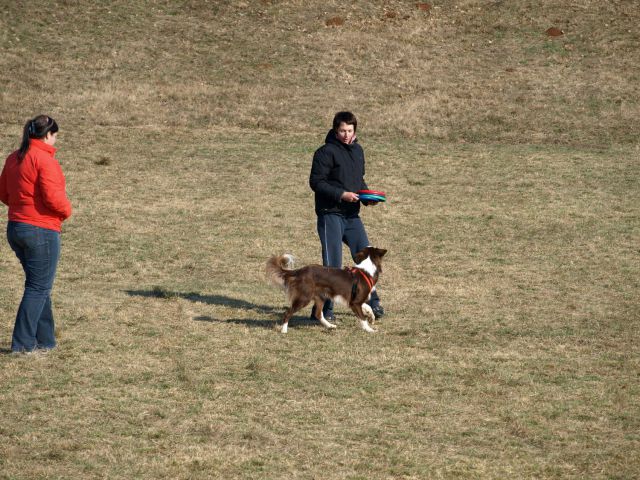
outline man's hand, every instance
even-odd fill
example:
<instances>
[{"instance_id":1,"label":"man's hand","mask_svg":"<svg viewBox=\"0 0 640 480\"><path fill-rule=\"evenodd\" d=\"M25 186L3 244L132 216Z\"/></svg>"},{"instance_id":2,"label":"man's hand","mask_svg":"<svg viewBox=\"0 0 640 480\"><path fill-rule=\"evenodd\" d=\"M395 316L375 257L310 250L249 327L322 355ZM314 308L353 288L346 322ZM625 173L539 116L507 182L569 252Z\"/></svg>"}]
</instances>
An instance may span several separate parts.
<instances>
[{"instance_id":1,"label":"man's hand","mask_svg":"<svg viewBox=\"0 0 640 480\"><path fill-rule=\"evenodd\" d=\"M341 196L341 200L345 202L347 202L354 203L359 201L359 197L356 193L350 192L345 191Z\"/></svg>"}]
</instances>

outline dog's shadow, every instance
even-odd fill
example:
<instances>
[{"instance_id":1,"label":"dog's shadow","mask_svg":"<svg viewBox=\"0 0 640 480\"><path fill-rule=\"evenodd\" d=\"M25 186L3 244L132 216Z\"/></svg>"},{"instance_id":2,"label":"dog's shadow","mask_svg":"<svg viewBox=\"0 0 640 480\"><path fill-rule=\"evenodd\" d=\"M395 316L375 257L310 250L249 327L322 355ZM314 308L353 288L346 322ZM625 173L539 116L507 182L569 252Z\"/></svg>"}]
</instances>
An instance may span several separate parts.
<instances>
[{"instance_id":1,"label":"dog's shadow","mask_svg":"<svg viewBox=\"0 0 640 480\"><path fill-rule=\"evenodd\" d=\"M203 322L234 324L243 325L254 328L262 328L273 329L279 322L284 312L284 308L280 308L252 303L245 300L229 297L222 295L204 295L194 292L180 292L170 291L157 287L150 290L124 290L129 295L150 298L168 299L175 298L180 298L195 302L232 308L244 311L252 311L265 316L269 316L269 319L242 318L221 320L206 315L194 317L193 320ZM318 323L308 318L300 316L295 316L289 321L298 324L311 324Z\"/></svg>"}]
</instances>

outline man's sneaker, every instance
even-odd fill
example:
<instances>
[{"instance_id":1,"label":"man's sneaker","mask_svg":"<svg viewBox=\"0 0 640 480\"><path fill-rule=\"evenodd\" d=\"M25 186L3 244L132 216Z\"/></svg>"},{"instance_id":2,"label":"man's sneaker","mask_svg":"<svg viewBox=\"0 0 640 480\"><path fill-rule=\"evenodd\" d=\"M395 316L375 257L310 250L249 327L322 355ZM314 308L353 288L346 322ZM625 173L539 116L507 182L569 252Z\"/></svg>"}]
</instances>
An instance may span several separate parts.
<instances>
[{"instance_id":1,"label":"man's sneaker","mask_svg":"<svg viewBox=\"0 0 640 480\"><path fill-rule=\"evenodd\" d=\"M378 319L384 316L385 314L384 310L382 306L382 305L379 304L371 308L376 319Z\"/></svg>"}]
</instances>

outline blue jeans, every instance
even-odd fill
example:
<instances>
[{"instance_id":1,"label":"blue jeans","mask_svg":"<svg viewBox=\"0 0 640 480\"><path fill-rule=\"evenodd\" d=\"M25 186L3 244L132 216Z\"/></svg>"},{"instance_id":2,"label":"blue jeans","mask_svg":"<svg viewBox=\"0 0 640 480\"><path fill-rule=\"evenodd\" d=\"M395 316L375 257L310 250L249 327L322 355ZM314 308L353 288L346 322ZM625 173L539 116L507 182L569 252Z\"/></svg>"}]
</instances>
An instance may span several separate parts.
<instances>
[{"instance_id":1,"label":"blue jeans","mask_svg":"<svg viewBox=\"0 0 640 480\"><path fill-rule=\"evenodd\" d=\"M317 218L317 229L322 247L323 266L341 268L342 266L342 253L343 243L349 247L352 258L361 250L370 245L368 239L363 222L359 216L348 217L338 214L320 214ZM373 307L377 306L380 302L376 289L374 290L368 303ZM333 306L331 301L326 301L323 308L325 312L332 310Z\"/></svg>"},{"instance_id":2,"label":"blue jeans","mask_svg":"<svg viewBox=\"0 0 640 480\"><path fill-rule=\"evenodd\" d=\"M56 341L54 332L55 328L50 295L53 285L60 252L61 241L59 232L20 222L9 221L7 228L7 237L9 244L20 261L26 276L24 292L17 314L12 339L12 351L32 351L39 348L50 349L56 347Z\"/></svg>"}]
</instances>

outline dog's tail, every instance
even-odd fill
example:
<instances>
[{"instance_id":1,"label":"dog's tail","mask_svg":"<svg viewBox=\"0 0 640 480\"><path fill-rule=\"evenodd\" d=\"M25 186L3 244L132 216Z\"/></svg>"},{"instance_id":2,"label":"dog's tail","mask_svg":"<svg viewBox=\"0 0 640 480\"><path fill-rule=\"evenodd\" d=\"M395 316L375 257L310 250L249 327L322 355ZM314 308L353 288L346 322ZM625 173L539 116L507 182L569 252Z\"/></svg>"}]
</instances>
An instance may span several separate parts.
<instances>
[{"instance_id":1,"label":"dog's tail","mask_svg":"<svg viewBox=\"0 0 640 480\"><path fill-rule=\"evenodd\" d=\"M273 256L266 262L266 276L273 284L281 287L286 288L285 277L286 279L286 272L292 270L294 265L294 257L289 254L283 254L285 255Z\"/></svg>"}]
</instances>

